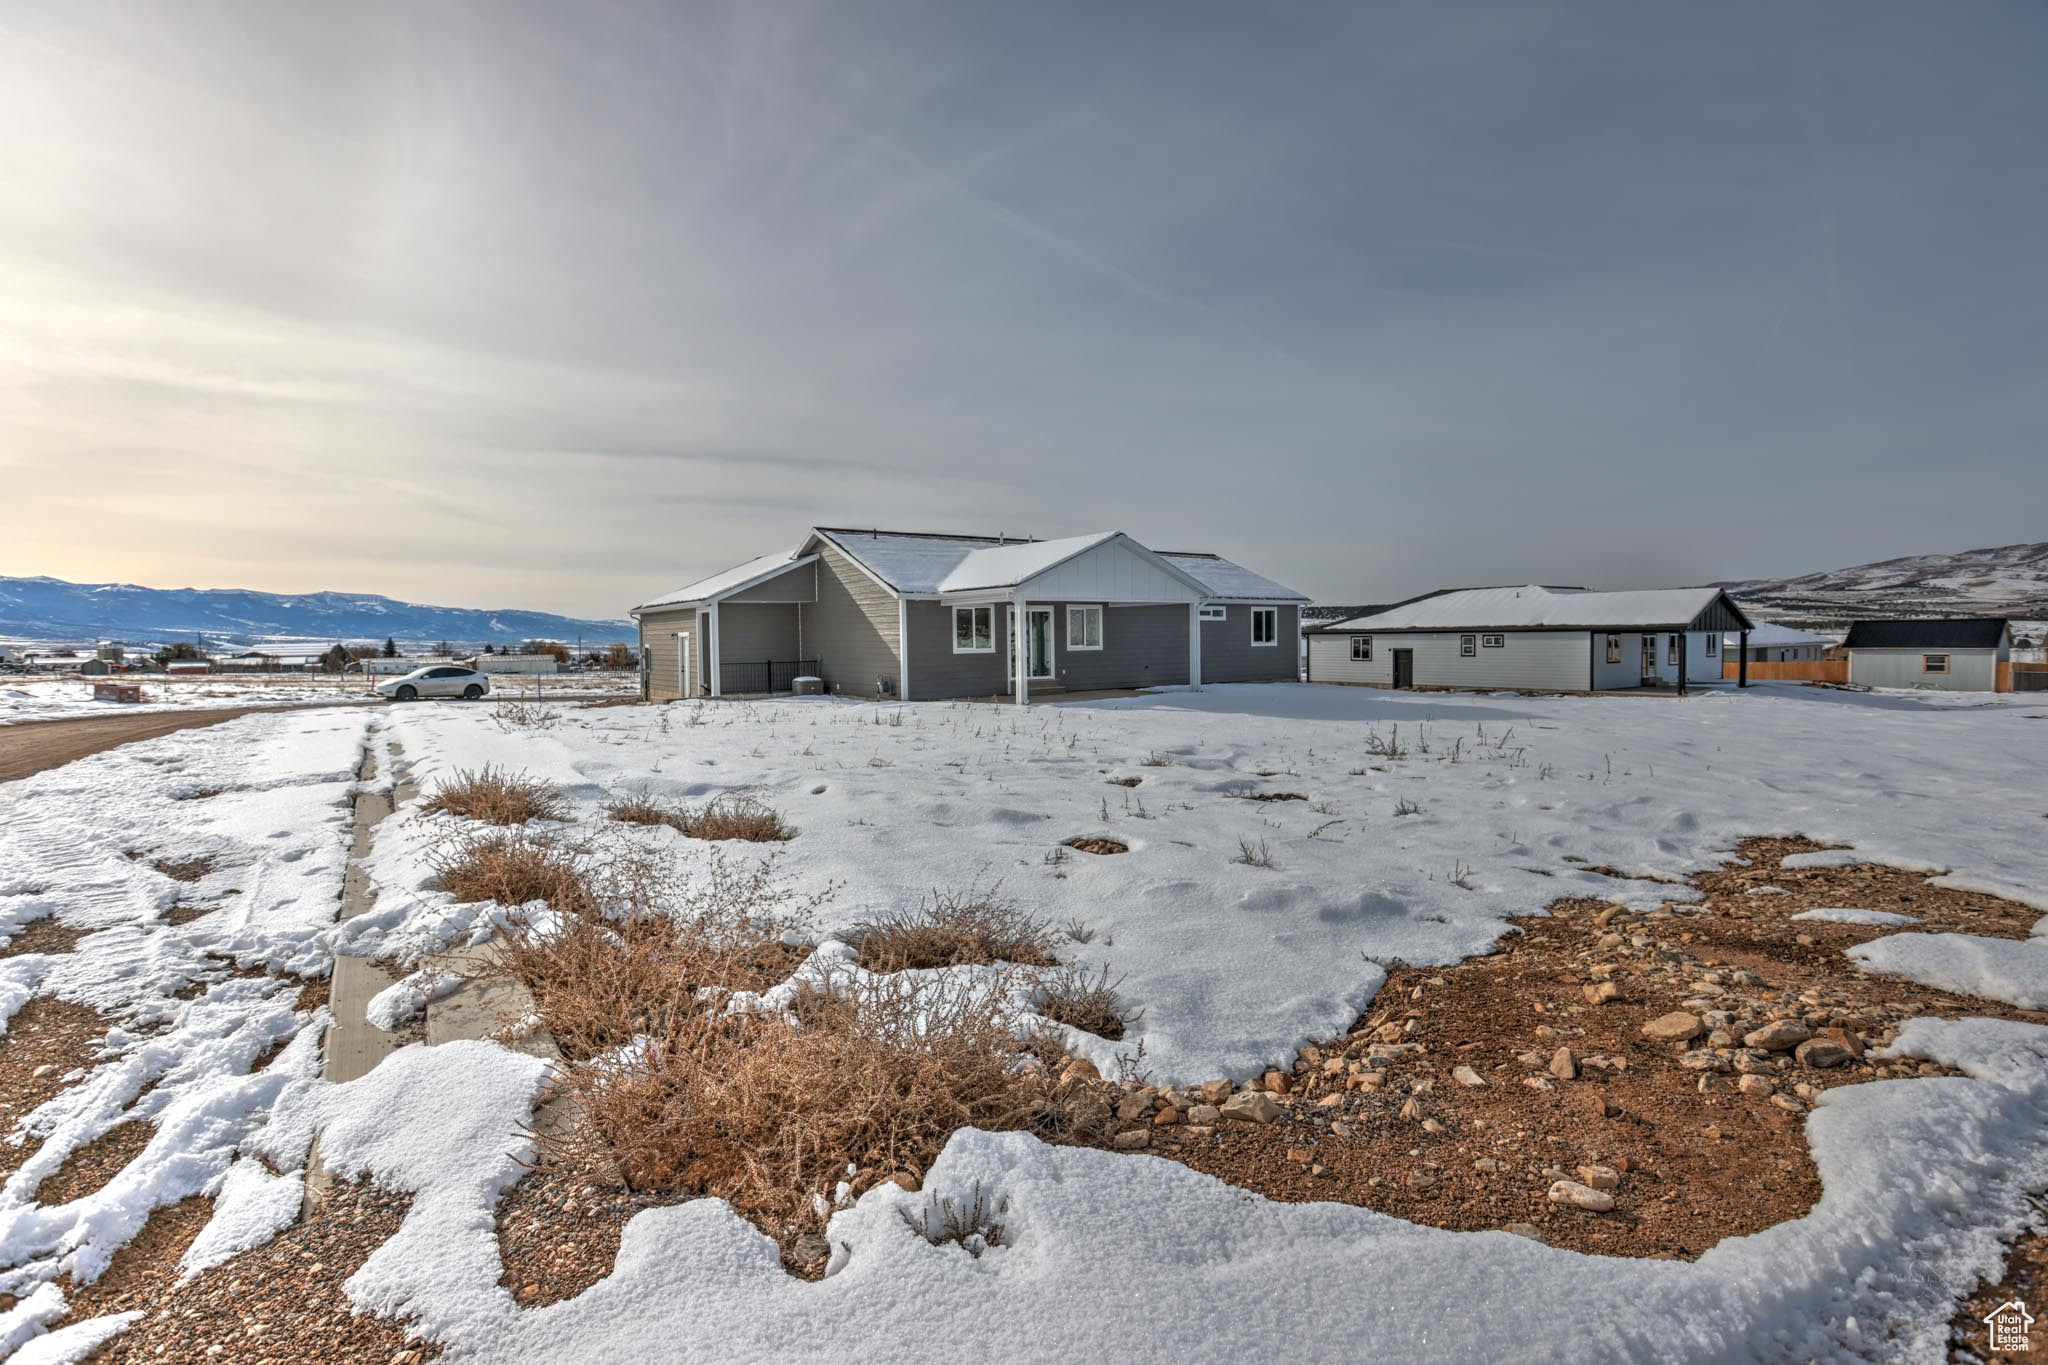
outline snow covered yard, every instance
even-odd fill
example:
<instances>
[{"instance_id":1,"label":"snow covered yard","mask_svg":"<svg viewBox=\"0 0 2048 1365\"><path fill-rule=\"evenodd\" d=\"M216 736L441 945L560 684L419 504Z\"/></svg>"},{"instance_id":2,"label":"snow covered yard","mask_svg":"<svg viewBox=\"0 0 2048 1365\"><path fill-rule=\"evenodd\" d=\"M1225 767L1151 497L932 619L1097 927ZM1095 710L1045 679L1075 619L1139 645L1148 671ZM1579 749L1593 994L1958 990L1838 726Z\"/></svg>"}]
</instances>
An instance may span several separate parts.
<instances>
[{"instance_id":1,"label":"snow covered yard","mask_svg":"<svg viewBox=\"0 0 2048 1365\"><path fill-rule=\"evenodd\" d=\"M1394 963L1447 964L1491 950L1510 920L1574 896L1645 908L1698 896L1683 884L1753 834L1805 834L1871 861L1955 869L1937 882L2048 908L2041 785L2048 708L1770 688L1669 699L1416 695L1277 685L1039 707L782 703L555 709L545 728L503 723L489 708L415 707L257 717L111 752L0 790L0 933L25 931L42 915L86 932L73 949L0 958L0 1014L52 995L99 1009L114 1026L82 1075L17 1125L36 1148L0 1192L7 1342L59 1319L58 1279L88 1279L154 1208L203 1190L219 1197L192 1264L254 1244L295 1214L310 1135L337 1174L362 1171L415 1198L400 1230L347 1284L360 1306L408 1318L455 1354L491 1359L956 1358L967 1341L997 1356L1494 1355L1509 1341L1579 1358L1938 1358L1953 1301L1991 1271L2048 1178L2048 1029L2004 1020L1911 1023L1894 1048L1968 1073L1832 1089L1805 1122L1826 1191L1810 1214L1679 1263L1589 1257L1498 1232L1448 1232L1337 1204L1274 1204L1171 1162L963 1130L914 1193L881 1184L832 1219L832 1273L814 1285L787 1276L771 1243L715 1199L644 1211L629 1224L614 1274L569 1301L523 1311L501 1286L492 1202L515 1179L543 1062L485 1041L406 1048L345 1087L317 1081L319 1010L299 1008L298 987L337 950L403 962L487 936L503 908L452 905L429 860L450 821L409 804L377 831L372 912L333 924L361 748L391 745L422 790L489 763L554 782L572 806L564 829L598 825L614 798L757 795L797 827L777 865L803 891L834 890L809 937L829 957L834 932L943 891L990 885L1069 933L1062 954L1109 971L1139 1016L1121 1041L1065 1035L1106 1072L1126 1058L1168 1083L1248 1077L1352 1026ZM135 1117L157 1128L145 1151L96 1194L46 1209L33 1193L70 1152ZM1003 1199L1004 1243L979 1255L924 1239L905 1219L979 1186ZM2034 958L1989 951L1931 963L1945 990L2007 991ZM127 1325L104 1318L62 1327L25 1350L58 1360ZM659 827L630 834L657 846L690 843ZM1882 970L1912 976L1910 944Z\"/></svg>"},{"instance_id":2,"label":"snow covered yard","mask_svg":"<svg viewBox=\"0 0 2048 1365\"><path fill-rule=\"evenodd\" d=\"M88 716L136 714L210 708L303 705L309 703L381 703L361 676L216 674L191 677L119 675L109 679L11 675L0 675L0 725ZM627 696L638 692L635 674L566 674L539 679L543 698ZM144 699L139 704L94 701L93 686L97 680L141 685ZM532 700L535 678L507 677L494 686L497 694Z\"/></svg>"}]
</instances>

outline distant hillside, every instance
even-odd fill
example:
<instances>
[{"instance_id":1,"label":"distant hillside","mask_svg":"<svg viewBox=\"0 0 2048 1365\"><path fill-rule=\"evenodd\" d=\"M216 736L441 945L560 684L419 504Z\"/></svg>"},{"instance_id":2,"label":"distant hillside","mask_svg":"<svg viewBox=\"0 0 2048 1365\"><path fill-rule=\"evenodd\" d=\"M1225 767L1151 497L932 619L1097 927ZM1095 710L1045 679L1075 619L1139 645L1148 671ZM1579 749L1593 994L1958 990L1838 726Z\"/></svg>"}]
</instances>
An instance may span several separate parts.
<instances>
[{"instance_id":1,"label":"distant hillside","mask_svg":"<svg viewBox=\"0 0 2048 1365\"><path fill-rule=\"evenodd\" d=\"M580 636L587 646L635 638L630 621L580 620L532 611L449 608L407 603L381 596L330 592L290 595L235 589L156 589L123 584L76 584L52 578L0 576L0 638L31 641L88 641L107 637L141 644L190 639L203 634L209 642L246 644L279 640L328 641L446 641L467 646L544 638L573 641Z\"/></svg>"},{"instance_id":2,"label":"distant hillside","mask_svg":"<svg viewBox=\"0 0 2048 1365\"><path fill-rule=\"evenodd\" d=\"M1776 622L1817 629L1839 627L1854 619L1883 616L2005 616L2035 626L2048 620L2048 541L1941 554L1912 556L1778 580L1757 580L1723 584L1736 596Z\"/></svg>"}]
</instances>

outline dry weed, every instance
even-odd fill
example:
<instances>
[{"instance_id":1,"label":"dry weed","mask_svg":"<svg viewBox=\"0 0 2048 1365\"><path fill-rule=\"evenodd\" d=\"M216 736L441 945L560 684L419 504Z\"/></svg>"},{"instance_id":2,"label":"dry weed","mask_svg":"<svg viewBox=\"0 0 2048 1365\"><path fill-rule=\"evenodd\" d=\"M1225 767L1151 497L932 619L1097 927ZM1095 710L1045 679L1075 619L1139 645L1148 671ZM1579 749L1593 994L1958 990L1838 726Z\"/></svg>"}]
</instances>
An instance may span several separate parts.
<instances>
[{"instance_id":1,"label":"dry weed","mask_svg":"<svg viewBox=\"0 0 2048 1365\"><path fill-rule=\"evenodd\" d=\"M1139 1016L1125 1005L1118 994L1122 979L1112 980L1106 965L1095 975L1076 963L1036 975L1034 997L1039 1015L1111 1041L1121 1040L1129 1027Z\"/></svg>"},{"instance_id":2,"label":"dry weed","mask_svg":"<svg viewBox=\"0 0 2048 1365\"><path fill-rule=\"evenodd\" d=\"M972 964L1008 963L1025 966L1054 966L1057 936L1051 927L999 896L999 884L982 893L971 887L964 893L934 892L914 910L902 910L854 925L847 938L857 947L859 964L872 971L891 972Z\"/></svg>"},{"instance_id":3,"label":"dry weed","mask_svg":"<svg viewBox=\"0 0 2048 1365\"><path fill-rule=\"evenodd\" d=\"M667 826L687 837L709 841L783 842L793 838L797 832L773 806L746 794L728 794L715 797L696 809L683 802L666 803L643 792L616 799L606 807L606 814L615 822L644 826Z\"/></svg>"},{"instance_id":4,"label":"dry weed","mask_svg":"<svg viewBox=\"0 0 2048 1365\"><path fill-rule=\"evenodd\" d=\"M479 770L457 770L450 781L442 783L423 808L427 813L440 812L502 826L519 825L531 820L561 820L568 817L568 805L553 785L522 773L515 774L487 765Z\"/></svg>"},{"instance_id":5,"label":"dry weed","mask_svg":"<svg viewBox=\"0 0 2048 1365\"><path fill-rule=\"evenodd\" d=\"M540 900L556 911L573 914L595 912L597 901L586 878L582 845L515 829L489 832L463 831L452 836L428 856L441 888L463 902L494 901L512 908Z\"/></svg>"}]
</instances>

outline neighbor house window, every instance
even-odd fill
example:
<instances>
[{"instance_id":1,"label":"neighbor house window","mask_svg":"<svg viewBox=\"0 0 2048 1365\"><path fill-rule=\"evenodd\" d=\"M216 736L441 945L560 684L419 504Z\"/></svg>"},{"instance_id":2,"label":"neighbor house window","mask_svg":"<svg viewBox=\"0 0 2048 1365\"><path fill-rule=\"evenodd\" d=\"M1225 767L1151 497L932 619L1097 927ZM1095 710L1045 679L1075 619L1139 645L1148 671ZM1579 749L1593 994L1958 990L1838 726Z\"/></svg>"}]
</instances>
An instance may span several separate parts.
<instances>
[{"instance_id":1,"label":"neighbor house window","mask_svg":"<svg viewBox=\"0 0 2048 1365\"><path fill-rule=\"evenodd\" d=\"M1199 618L1204 621L1222 621L1227 619L1227 607L1222 605L1211 605L1200 607Z\"/></svg>"},{"instance_id":2,"label":"neighbor house window","mask_svg":"<svg viewBox=\"0 0 2048 1365\"><path fill-rule=\"evenodd\" d=\"M1353 636L1351 640L1351 658L1355 661L1370 661L1373 656L1373 642L1371 636Z\"/></svg>"},{"instance_id":3,"label":"neighbor house window","mask_svg":"<svg viewBox=\"0 0 2048 1365\"><path fill-rule=\"evenodd\" d=\"M1251 608L1251 644L1255 646L1271 646L1277 644L1277 608Z\"/></svg>"},{"instance_id":4,"label":"neighbor house window","mask_svg":"<svg viewBox=\"0 0 2048 1365\"><path fill-rule=\"evenodd\" d=\"M993 653L995 648L993 632L993 606L954 607L953 653Z\"/></svg>"},{"instance_id":5,"label":"neighbor house window","mask_svg":"<svg viewBox=\"0 0 2048 1365\"><path fill-rule=\"evenodd\" d=\"M1460 656L1470 657L1476 655L1476 636L1472 634L1462 634L1460 638Z\"/></svg>"},{"instance_id":6,"label":"neighbor house window","mask_svg":"<svg viewBox=\"0 0 2048 1365\"><path fill-rule=\"evenodd\" d=\"M1716 655L1719 636L1711 633L1705 639L1705 654L1710 657Z\"/></svg>"},{"instance_id":7,"label":"neighbor house window","mask_svg":"<svg viewBox=\"0 0 2048 1365\"><path fill-rule=\"evenodd\" d=\"M1481 643L1482 648L1497 648L1504 647L1504 635L1499 633L1482 634Z\"/></svg>"},{"instance_id":8,"label":"neighbor house window","mask_svg":"<svg viewBox=\"0 0 2048 1365\"><path fill-rule=\"evenodd\" d=\"M1100 650L1102 645L1103 607L1096 606L1070 606L1067 610L1068 636L1068 649L1073 650Z\"/></svg>"},{"instance_id":9,"label":"neighbor house window","mask_svg":"<svg viewBox=\"0 0 2048 1365\"><path fill-rule=\"evenodd\" d=\"M1923 672L1930 674L1947 674L1949 670L1949 664L1950 656L1945 653L1940 654L1923 654Z\"/></svg>"},{"instance_id":10,"label":"neighbor house window","mask_svg":"<svg viewBox=\"0 0 2048 1365\"><path fill-rule=\"evenodd\" d=\"M1667 638L1667 665L1677 665L1681 637L1677 634L1670 634Z\"/></svg>"},{"instance_id":11,"label":"neighbor house window","mask_svg":"<svg viewBox=\"0 0 2048 1365\"><path fill-rule=\"evenodd\" d=\"M1618 664L1621 660L1621 637L1617 634L1607 634L1606 639L1606 662L1610 664Z\"/></svg>"}]
</instances>

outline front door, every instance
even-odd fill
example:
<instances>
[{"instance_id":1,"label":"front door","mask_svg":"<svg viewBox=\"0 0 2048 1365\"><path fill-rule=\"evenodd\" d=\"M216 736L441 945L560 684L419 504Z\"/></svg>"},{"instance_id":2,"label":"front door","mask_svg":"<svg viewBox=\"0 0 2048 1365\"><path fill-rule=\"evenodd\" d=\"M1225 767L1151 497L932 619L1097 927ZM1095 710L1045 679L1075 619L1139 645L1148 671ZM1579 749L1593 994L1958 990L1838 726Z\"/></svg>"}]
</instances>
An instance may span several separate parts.
<instances>
[{"instance_id":1,"label":"front door","mask_svg":"<svg viewBox=\"0 0 2048 1365\"><path fill-rule=\"evenodd\" d=\"M1644 685L1653 685L1661 681L1657 665L1657 634L1645 632L1641 638L1641 680Z\"/></svg>"},{"instance_id":2,"label":"front door","mask_svg":"<svg viewBox=\"0 0 2048 1365\"><path fill-rule=\"evenodd\" d=\"M1026 634L1027 650L1027 677L1032 680L1048 680L1054 678L1053 645L1053 608L1032 607L1027 609L1028 623Z\"/></svg>"},{"instance_id":3,"label":"front door","mask_svg":"<svg viewBox=\"0 0 2048 1365\"><path fill-rule=\"evenodd\" d=\"M1398 690L1413 687L1413 651L1409 649L1393 649L1392 653L1393 685Z\"/></svg>"}]
</instances>

